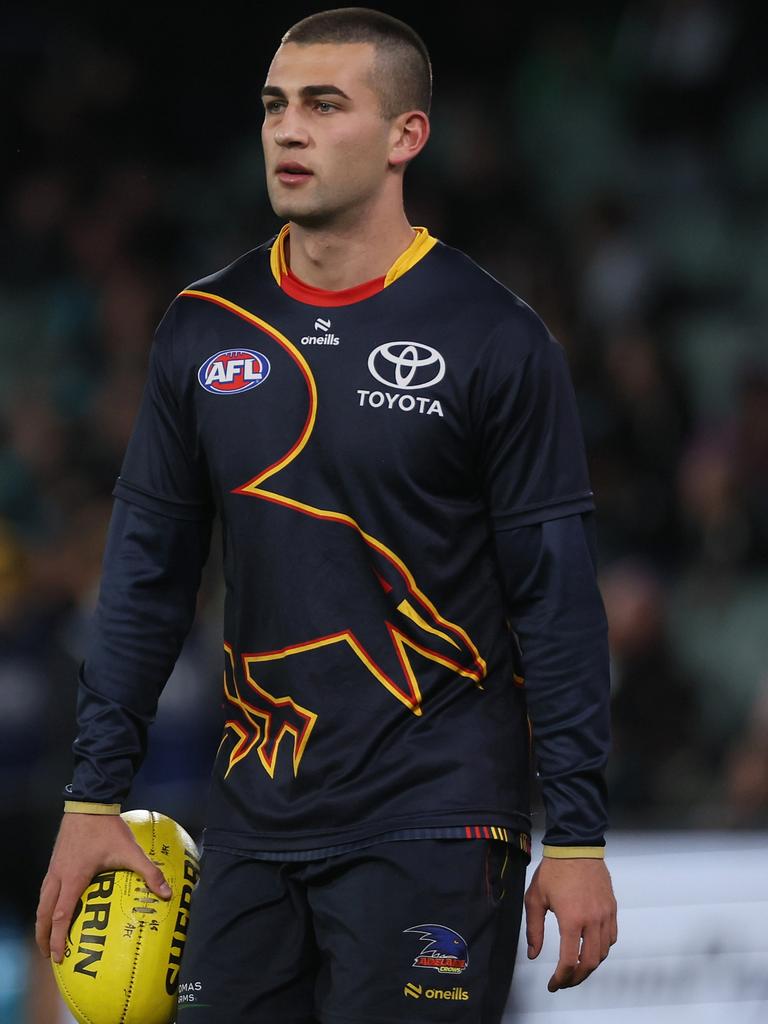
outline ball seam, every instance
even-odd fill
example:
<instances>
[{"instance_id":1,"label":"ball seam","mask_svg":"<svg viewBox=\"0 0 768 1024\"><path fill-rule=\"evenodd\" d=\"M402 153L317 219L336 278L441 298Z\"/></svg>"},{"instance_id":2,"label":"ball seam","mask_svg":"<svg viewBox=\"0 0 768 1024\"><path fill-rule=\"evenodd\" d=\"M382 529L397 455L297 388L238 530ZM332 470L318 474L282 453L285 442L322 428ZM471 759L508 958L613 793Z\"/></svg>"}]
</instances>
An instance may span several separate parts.
<instances>
[{"instance_id":1,"label":"ball seam","mask_svg":"<svg viewBox=\"0 0 768 1024\"><path fill-rule=\"evenodd\" d=\"M125 1002L124 1007L121 1013L119 1024L125 1024L126 1019L130 1006L131 997L133 993L135 978L139 956L141 950L145 920L141 919L138 925L138 935L136 945L134 950L130 976L127 987L125 991ZM150 850L150 854L154 852L155 848L156 832L156 825L155 812L150 811L150 816L152 828Z\"/></svg>"}]
</instances>

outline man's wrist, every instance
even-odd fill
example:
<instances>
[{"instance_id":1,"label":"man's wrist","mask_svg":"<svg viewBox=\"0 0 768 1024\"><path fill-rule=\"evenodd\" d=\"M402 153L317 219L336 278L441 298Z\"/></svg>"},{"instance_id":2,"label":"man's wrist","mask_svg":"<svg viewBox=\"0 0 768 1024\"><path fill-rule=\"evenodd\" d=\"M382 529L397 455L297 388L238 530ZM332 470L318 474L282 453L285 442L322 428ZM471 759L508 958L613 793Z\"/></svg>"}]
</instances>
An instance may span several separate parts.
<instances>
[{"instance_id":1,"label":"man's wrist","mask_svg":"<svg viewBox=\"0 0 768 1024\"><path fill-rule=\"evenodd\" d=\"M102 803L85 801L65 800L64 805L64 813L70 813L111 814L120 814L121 810L121 803Z\"/></svg>"},{"instance_id":2,"label":"man's wrist","mask_svg":"<svg viewBox=\"0 0 768 1024\"><path fill-rule=\"evenodd\" d=\"M556 846L543 844L542 849L542 853L543 857L558 859L604 859L605 855L605 846Z\"/></svg>"}]
</instances>

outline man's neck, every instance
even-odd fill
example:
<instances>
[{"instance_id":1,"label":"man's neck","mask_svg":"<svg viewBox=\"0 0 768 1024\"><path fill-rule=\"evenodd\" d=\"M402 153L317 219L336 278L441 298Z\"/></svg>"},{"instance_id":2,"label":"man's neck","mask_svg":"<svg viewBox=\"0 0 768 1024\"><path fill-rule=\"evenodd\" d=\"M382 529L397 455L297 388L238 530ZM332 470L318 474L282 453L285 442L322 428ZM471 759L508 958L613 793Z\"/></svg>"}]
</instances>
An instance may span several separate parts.
<instances>
[{"instance_id":1,"label":"man's neck","mask_svg":"<svg viewBox=\"0 0 768 1024\"><path fill-rule=\"evenodd\" d=\"M381 230L367 222L364 229L347 230L342 228L312 230L291 222L285 241L285 257L291 272L303 282L314 287L335 291L350 288L386 274L390 267L415 239L417 233L408 223L404 212L401 220L388 224Z\"/></svg>"}]
</instances>

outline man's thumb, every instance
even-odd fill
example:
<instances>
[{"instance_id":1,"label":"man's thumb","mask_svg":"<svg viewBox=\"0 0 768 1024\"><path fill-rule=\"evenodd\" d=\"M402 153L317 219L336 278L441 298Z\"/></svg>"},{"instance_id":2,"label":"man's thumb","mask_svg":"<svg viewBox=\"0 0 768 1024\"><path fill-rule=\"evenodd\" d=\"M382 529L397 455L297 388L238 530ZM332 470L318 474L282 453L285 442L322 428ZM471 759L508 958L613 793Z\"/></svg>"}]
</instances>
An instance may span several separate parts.
<instances>
[{"instance_id":1,"label":"man's thumb","mask_svg":"<svg viewBox=\"0 0 768 1024\"><path fill-rule=\"evenodd\" d=\"M133 869L142 876L150 890L163 899L168 899L172 896L172 891L160 868L154 864L143 854L142 861Z\"/></svg>"},{"instance_id":2,"label":"man's thumb","mask_svg":"<svg viewBox=\"0 0 768 1024\"><path fill-rule=\"evenodd\" d=\"M542 902L530 898L526 903L526 938L528 946L527 953L529 959L534 959L540 952L543 945L544 933L544 922L546 910Z\"/></svg>"}]
</instances>

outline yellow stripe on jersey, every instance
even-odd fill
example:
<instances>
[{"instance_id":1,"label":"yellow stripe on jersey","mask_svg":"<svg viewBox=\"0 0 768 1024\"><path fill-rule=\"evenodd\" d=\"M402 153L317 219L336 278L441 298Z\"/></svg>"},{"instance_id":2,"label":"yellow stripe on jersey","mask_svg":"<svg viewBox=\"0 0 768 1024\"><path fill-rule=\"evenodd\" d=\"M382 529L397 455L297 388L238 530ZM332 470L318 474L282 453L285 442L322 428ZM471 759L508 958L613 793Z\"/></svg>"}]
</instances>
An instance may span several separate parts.
<instances>
[{"instance_id":1,"label":"yellow stripe on jersey","mask_svg":"<svg viewBox=\"0 0 768 1024\"><path fill-rule=\"evenodd\" d=\"M281 229L270 251L270 266L276 282L280 285L282 278L287 272L288 267L285 259L284 250L284 241L289 229L289 224L285 224Z\"/></svg>"},{"instance_id":2,"label":"yellow stripe on jersey","mask_svg":"<svg viewBox=\"0 0 768 1024\"><path fill-rule=\"evenodd\" d=\"M586 859L597 859L605 857L605 848L597 846L574 846L574 847L543 845L543 856L558 859L569 859L573 858Z\"/></svg>"},{"instance_id":3,"label":"yellow stripe on jersey","mask_svg":"<svg viewBox=\"0 0 768 1024\"><path fill-rule=\"evenodd\" d=\"M414 227L417 234L413 241L391 266L385 277L384 286L386 287L409 270L431 250L436 243L438 239L430 235L426 227Z\"/></svg>"},{"instance_id":4,"label":"yellow stripe on jersey","mask_svg":"<svg viewBox=\"0 0 768 1024\"><path fill-rule=\"evenodd\" d=\"M385 276L384 287L390 284L409 270L431 250L439 239L430 235L428 229L422 226L417 226L413 228L416 233L410 245L393 263ZM288 265L285 256L285 240L291 224L287 223L280 230L270 252L270 267L276 281L280 286L283 276L288 272Z\"/></svg>"},{"instance_id":5,"label":"yellow stripe on jersey","mask_svg":"<svg viewBox=\"0 0 768 1024\"><path fill-rule=\"evenodd\" d=\"M90 813L93 814L120 814L121 808L121 803L110 803L112 804L81 801L65 800L64 807L64 812Z\"/></svg>"}]
</instances>

